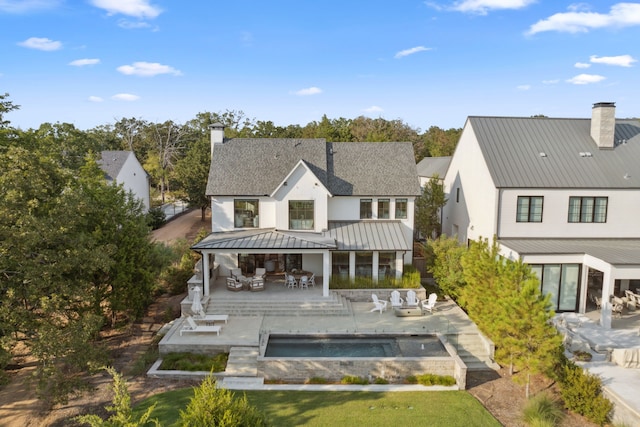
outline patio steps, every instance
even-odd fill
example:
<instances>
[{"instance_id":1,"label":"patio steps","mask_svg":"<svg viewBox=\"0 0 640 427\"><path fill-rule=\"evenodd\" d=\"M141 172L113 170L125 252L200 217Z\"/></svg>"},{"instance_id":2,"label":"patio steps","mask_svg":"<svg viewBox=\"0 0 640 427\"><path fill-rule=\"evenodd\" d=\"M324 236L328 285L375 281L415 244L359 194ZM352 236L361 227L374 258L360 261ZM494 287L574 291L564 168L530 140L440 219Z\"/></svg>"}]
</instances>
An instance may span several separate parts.
<instances>
[{"instance_id":1,"label":"patio steps","mask_svg":"<svg viewBox=\"0 0 640 427\"><path fill-rule=\"evenodd\" d=\"M258 347L231 347L229 353L225 374L228 377L257 377L257 359L259 352Z\"/></svg>"},{"instance_id":2,"label":"patio steps","mask_svg":"<svg viewBox=\"0 0 640 427\"><path fill-rule=\"evenodd\" d=\"M306 299L300 298L292 298L270 299L259 300L242 298L241 293L238 297L219 299L213 299L209 301L206 310L207 314L222 313L233 315L252 316L250 315L295 316L351 316L352 310L350 301L344 297L332 291L329 297L310 297Z\"/></svg>"},{"instance_id":3,"label":"patio steps","mask_svg":"<svg viewBox=\"0 0 640 427\"><path fill-rule=\"evenodd\" d=\"M489 353L480 334L468 333L470 334L460 334L455 337L456 343L451 342L457 350L459 356L467 367L467 371L491 370L495 370L499 369L499 365L497 365L493 359L493 355Z\"/></svg>"}]
</instances>

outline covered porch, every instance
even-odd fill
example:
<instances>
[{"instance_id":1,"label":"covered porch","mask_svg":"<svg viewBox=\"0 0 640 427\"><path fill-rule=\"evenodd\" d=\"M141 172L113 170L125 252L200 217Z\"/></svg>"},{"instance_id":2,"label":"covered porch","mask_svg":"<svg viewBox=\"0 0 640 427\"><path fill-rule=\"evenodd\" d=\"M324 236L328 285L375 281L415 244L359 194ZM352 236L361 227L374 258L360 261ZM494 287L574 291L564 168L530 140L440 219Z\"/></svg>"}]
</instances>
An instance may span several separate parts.
<instances>
[{"instance_id":1,"label":"covered porch","mask_svg":"<svg viewBox=\"0 0 640 427\"><path fill-rule=\"evenodd\" d=\"M625 291L636 291L640 286L640 239L499 239L502 254L512 259L519 258L531 266L540 279L542 292L551 294L555 312L576 312L598 318L598 323L605 329L628 324L640 311L640 307L629 303ZM628 322L620 322L623 313L629 318ZM619 312L621 303L623 307Z\"/></svg>"}]
</instances>

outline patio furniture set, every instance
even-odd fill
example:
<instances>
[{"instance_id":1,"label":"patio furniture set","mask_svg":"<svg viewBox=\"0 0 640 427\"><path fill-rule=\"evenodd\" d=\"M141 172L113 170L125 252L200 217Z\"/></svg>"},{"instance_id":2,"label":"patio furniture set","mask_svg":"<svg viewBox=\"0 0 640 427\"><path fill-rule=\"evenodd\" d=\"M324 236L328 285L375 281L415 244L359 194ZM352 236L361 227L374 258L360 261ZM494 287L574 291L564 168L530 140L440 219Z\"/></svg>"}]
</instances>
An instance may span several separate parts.
<instances>
[{"instance_id":1,"label":"patio furniture set","mask_svg":"<svg viewBox=\"0 0 640 427\"><path fill-rule=\"evenodd\" d=\"M307 289L311 286L315 287L315 277L314 273L303 271L299 271L290 274L286 272L284 274L284 283L286 287L292 289L292 288Z\"/></svg>"},{"instance_id":2,"label":"patio furniture set","mask_svg":"<svg viewBox=\"0 0 640 427\"><path fill-rule=\"evenodd\" d=\"M223 325L216 325L215 322L224 322L226 325L229 316L225 314L215 315L207 315L202 311L196 316L186 316L186 321L180 330L180 337L185 333L215 333L219 335Z\"/></svg>"},{"instance_id":3,"label":"patio furniture set","mask_svg":"<svg viewBox=\"0 0 640 427\"><path fill-rule=\"evenodd\" d=\"M254 276L244 276L240 268L231 269L231 275L226 280L227 289L235 292L244 290L248 290L254 292L259 291L263 291L265 288L266 268L256 268Z\"/></svg>"},{"instance_id":4,"label":"patio furniture set","mask_svg":"<svg viewBox=\"0 0 640 427\"><path fill-rule=\"evenodd\" d=\"M620 317L625 307L627 310L634 311L640 307L640 290L636 289L636 293L628 289L624 291L625 297L612 296L611 303L612 304L611 308L612 312L615 316ZM589 299L599 311L602 307L602 299L589 292Z\"/></svg>"},{"instance_id":5,"label":"patio furniture set","mask_svg":"<svg viewBox=\"0 0 640 427\"><path fill-rule=\"evenodd\" d=\"M374 306L370 311L372 312L377 311L381 314L386 311L388 302L394 310L394 314L399 317L420 316L424 315L427 312L433 313L437 300L437 294L431 293L426 300L420 301L417 297L415 291L411 290L407 291L406 297L402 298L399 291L393 290L389 301L384 300L380 300L376 294L372 294L372 298Z\"/></svg>"}]
</instances>

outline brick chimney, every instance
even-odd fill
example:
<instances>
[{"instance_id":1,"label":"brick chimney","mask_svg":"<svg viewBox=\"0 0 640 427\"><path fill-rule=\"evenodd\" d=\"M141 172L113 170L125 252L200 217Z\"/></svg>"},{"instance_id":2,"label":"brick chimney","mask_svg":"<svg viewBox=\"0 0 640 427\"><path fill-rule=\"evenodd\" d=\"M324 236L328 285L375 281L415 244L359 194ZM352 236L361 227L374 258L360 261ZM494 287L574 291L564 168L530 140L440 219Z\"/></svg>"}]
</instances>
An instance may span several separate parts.
<instances>
[{"instance_id":1,"label":"brick chimney","mask_svg":"<svg viewBox=\"0 0 640 427\"><path fill-rule=\"evenodd\" d=\"M213 155L214 148L214 144L220 144L224 143L224 130L225 126L218 122L210 125L209 126L211 134L211 155Z\"/></svg>"},{"instance_id":2,"label":"brick chimney","mask_svg":"<svg viewBox=\"0 0 640 427\"><path fill-rule=\"evenodd\" d=\"M615 103L611 102L601 102L593 104L591 124L591 136L594 140L600 149L610 149L614 148L615 120Z\"/></svg>"}]
</instances>

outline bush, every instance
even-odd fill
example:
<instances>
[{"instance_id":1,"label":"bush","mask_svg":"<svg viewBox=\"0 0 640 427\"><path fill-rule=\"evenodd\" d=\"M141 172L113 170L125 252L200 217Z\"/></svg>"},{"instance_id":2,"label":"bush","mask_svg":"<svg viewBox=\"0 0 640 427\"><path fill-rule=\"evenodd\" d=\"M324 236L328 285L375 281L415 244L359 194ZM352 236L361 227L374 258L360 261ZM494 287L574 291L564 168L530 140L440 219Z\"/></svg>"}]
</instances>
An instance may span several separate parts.
<instances>
[{"instance_id":1,"label":"bush","mask_svg":"<svg viewBox=\"0 0 640 427\"><path fill-rule=\"evenodd\" d=\"M187 427L212 426L238 427L243 426L261 427L268 425L265 415L249 404L246 395L238 398L228 389L216 387L216 379L212 376L208 376L199 387L194 389L194 394L185 410L180 410L180 425Z\"/></svg>"},{"instance_id":2,"label":"bush","mask_svg":"<svg viewBox=\"0 0 640 427\"><path fill-rule=\"evenodd\" d=\"M421 286L420 272L411 264L404 265L404 272L402 278L399 280L394 277L387 277L379 279L378 282L374 282L372 278L358 276L353 279L347 278L343 278L337 275L331 276L329 285L330 289L415 289Z\"/></svg>"},{"instance_id":3,"label":"bush","mask_svg":"<svg viewBox=\"0 0 640 427\"><path fill-rule=\"evenodd\" d=\"M575 360L580 361L591 361L592 359L592 354L589 352L577 350L573 353L574 357Z\"/></svg>"},{"instance_id":4,"label":"bush","mask_svg":"<svg viewBox=\"0 0 640 427\"><path fill-rule=\"evenodd\" d=\"M562 410L557 401L545 393L541 393L528 400L523 411L523 420L527 425L540 427L547 426L555 426L559 424L564 415Z\"/></svg>"},{"instance_id":5,"label":"bush","mask_svg":"<svg viewBox=\"0 0 640 427\"><path fill-rule=\"evenodd\" d=\"M305 381L305 384L327 384L328 382L329 381L325 378L321 377L312 377Z\"/></svg>"},{"instance_id":6,"label":"bush","mask_svg":"<svg viewBox=\"0 0 640 427\"><path fill-rule=\"evenodd\" d=\"M584 416L591 421L602 426L609 421L611 413L613 409L613 404L602 395L602 384L600 378L583 370L572 362L568 362L563 368L560 385L561 393L565 405L568 409Z\"/></svg>"},{"instance_id":7,"label":"bush","mask_svg":"<svg viewBox=\"0 0 640 427\"><path fill-rule=\"evenodd\" d=\"M451 386L456 384L455 378L451 376L444 376L432 374L423 374L416 376L412 375L405 378L405 382L409 384L420 384L426 386L438 385L447 386Z\"/></svg>"},{"instance_id":8,"label":"bush","mask_svg":"<svg viewBox=\"0 0 640 427\"><path fill-rule=\"evenodd\" d=\"M229 353L220 353L214 356L191 353L169 353L163 357L162 363L160 367L161 370L201 371L222 372L226 369Z\"/></svg>"},{"instance_id":9,"label":"bush","mask_svg":"<svg viewBox=\"0 0 640 427\"><path fill-rule=\"evenodd\" d=\"M153 230L160 228L165 223L166 219L166 215L160 207L154 207L150 209L146 215L146 221L148 225Z\"/></svg>"},{"instance_id":10,"label":"bush","mask_svg":"<svg viewBox=\"0 0 640 427\"><path fill-rule=\"evenodd\" d=\"M374 384L389 384L389 381L385 379L380 377L376 377L374 381Z\"/></svg>"},{"instance_id":11,"label":"bush","mask_svg":"<svg viewBox=\"0 0 640 427\"><path fill-rule=\"evenodd\" d=\"M367 378L355 376L345 376L340 380L341 384L365 385L369 384L369 382Z\"/></svg>"}]
</instances>

